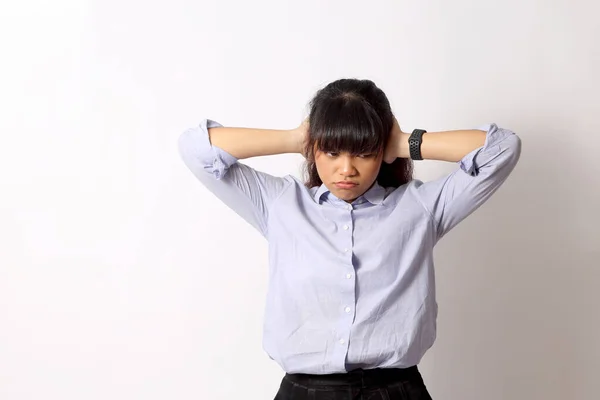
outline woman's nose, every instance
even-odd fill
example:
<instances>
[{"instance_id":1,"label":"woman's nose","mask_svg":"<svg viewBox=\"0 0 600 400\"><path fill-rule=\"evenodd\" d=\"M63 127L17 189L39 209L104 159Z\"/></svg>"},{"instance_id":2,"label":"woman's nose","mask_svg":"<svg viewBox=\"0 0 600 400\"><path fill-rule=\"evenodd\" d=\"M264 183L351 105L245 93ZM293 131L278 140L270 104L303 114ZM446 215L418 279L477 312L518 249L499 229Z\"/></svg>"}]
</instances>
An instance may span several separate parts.
<instances>
[{"instance_id":1,"label":"woman's nose","mask_svg":"<svg viewBox=\"0 0 600 400\"><path fill-rule=\"evenodd\" d=\"M355 175L356 173L356 169L355 169L353 161L353 157L349 156L345 156L341 158L342 165L341 166L341 171L344 175L349 176Z\"/></svg>"}]
</instances>

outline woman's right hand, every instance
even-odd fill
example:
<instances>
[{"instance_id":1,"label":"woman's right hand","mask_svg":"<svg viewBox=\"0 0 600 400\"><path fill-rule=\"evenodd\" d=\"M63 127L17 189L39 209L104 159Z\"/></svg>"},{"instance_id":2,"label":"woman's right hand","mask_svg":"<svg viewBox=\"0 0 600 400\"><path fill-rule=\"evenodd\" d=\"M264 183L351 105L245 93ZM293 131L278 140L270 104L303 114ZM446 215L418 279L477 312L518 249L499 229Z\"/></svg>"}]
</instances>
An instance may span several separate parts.
<instances>
[{"instance_id":1,"label":"woman's right hand","mask_svg":"<svg viewBox=\"0 0 600 400\"><path fill-rule=\"evenodd\" d=\"M290 132L294 135L294 139L299 153L306 157L305 151L305 147L308 139L309 125L308 117L296 128Z\"/></svg>"}]
</instances>

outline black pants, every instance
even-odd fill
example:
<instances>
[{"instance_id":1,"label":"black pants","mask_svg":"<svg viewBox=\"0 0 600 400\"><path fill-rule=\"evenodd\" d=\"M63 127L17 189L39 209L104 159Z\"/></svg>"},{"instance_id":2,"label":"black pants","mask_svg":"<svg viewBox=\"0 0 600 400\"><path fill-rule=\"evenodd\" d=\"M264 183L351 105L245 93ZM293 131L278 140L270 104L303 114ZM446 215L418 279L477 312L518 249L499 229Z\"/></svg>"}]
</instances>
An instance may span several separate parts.
<instances>
[{"instance_id":1,"label":"black pants","mask_svg":"<svg viewBox=\"0 0 600 400\"><path fill-rule=\"evenodd\" d=\"M432 400L427 390L417 366L404 369L391 368L387 369L358 369L345 373L321 375L305 374L286 374L282 381L278 392L274 400Z\"/></svg>"}]
</instances>

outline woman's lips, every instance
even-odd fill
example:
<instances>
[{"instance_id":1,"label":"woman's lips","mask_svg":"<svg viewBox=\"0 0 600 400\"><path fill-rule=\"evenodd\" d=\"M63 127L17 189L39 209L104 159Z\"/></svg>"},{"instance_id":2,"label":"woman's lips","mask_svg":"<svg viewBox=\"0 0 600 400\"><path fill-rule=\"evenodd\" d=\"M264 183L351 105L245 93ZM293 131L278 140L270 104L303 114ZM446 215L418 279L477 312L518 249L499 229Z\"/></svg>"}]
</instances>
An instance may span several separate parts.
<instances>
[{"instance_id":1,"label":"woman's lips","mask_svg":"<svg viewBox=\"0 0 600 400\"><path fill-rule=\"evenodd\" d=\"M334 184L336 185L336 187L343 189L350 189L356 187L357 185L356 183L344 182L338 182Z\"/></svg>"}]
</instances>

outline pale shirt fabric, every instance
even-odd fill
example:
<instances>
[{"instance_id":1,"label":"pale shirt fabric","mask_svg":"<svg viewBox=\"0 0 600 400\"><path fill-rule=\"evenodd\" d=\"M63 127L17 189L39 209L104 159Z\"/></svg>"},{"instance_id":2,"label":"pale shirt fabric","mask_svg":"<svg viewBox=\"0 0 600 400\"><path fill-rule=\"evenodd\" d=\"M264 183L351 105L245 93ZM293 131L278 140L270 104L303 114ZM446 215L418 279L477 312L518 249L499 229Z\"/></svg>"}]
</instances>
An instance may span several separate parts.
<instances>
[{"instance_id":1,"label":"pale shirt fabric","mask_svg":"<svg viewBox=\"0 0 600 400\"><path fill-rule=\"evenodd\" d=\"M186 165L206 188L253 226L268 240L269 278L263 329L263 349L285 372L323 374L346 372L356 368L402 368L417 365L435 341L437 310L434 273L433 248L440 238L488 199L506 179L519 159L521 146L520 138L511 131L490 123L479 128L487 132L485 144L464 157L454 173L426 183L414 180L398 188L384 188L376 184L351 204L336 198L325 186L306 188L302 181L293 176L276 177L247 166L222 149L211 145L207 128L222 126L206 118L197 126L184 131L179 138L179 152Z\"/></svg>"}]
</instances>

